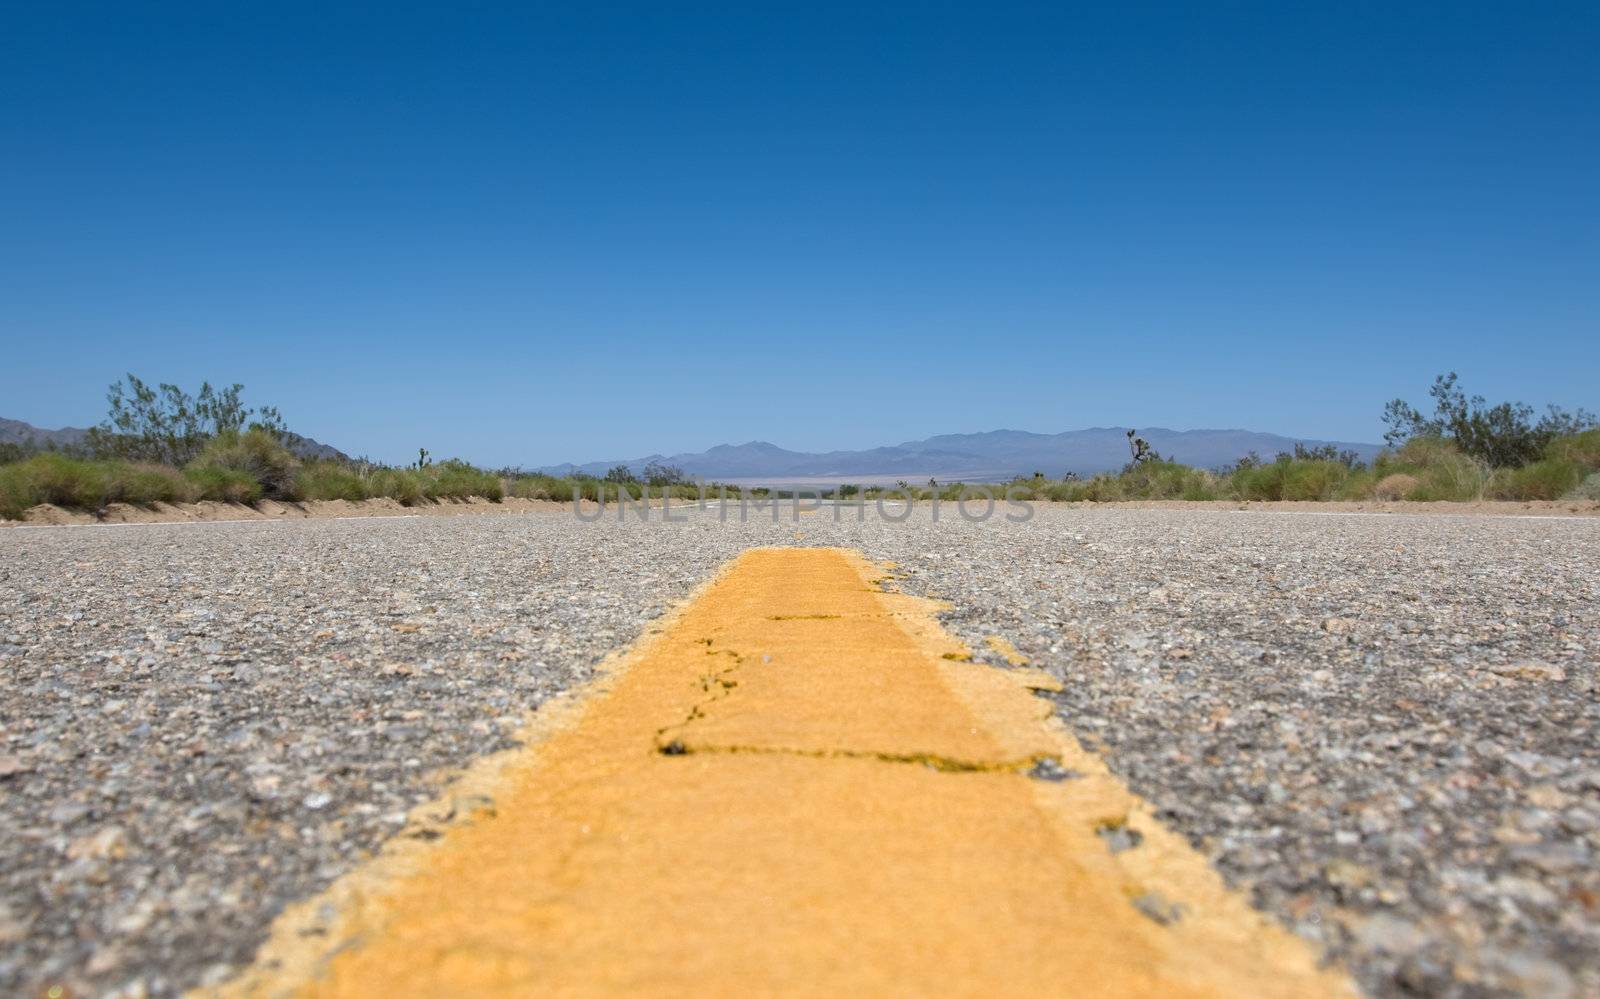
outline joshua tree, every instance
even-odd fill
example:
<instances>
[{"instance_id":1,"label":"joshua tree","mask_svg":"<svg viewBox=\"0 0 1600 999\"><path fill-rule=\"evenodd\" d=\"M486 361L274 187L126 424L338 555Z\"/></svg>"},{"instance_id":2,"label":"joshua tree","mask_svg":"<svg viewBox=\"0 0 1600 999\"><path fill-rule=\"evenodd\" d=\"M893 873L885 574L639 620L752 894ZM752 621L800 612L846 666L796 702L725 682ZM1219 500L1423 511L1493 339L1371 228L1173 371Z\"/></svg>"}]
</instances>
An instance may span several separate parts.
<instances>
[{"instance_id":1,"label":"joshua tree","mask_svg":"<svg viewBox=\"0 0 1600 999\"><path fill-rule=\"evenodd\" d=\"M1128 429L1127 434L1133 463L1137 465L1149 461L1160 461L1160 455L1152 449L1148 442L1144 438L1137 436L1135 429Z\"/></svg>"}]
</instances>

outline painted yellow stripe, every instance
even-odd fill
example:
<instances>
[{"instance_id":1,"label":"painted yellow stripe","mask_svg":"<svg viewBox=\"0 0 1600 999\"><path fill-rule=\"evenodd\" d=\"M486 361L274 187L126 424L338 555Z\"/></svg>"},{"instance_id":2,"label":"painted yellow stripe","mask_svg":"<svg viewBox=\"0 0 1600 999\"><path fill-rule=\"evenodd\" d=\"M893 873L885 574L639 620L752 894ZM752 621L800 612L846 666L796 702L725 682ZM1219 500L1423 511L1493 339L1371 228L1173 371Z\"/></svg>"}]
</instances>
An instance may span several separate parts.
<instances>
[{"instance_id":1,"label":"painted yellow stripe","mask_svg":"<svg viewBox=\"0 0 1600 999\"><path fill-rule=\"evenodd\" d=\"M476 768L446 810L467 812L472 793L493 795L493 804L435 839L403 837L383 858L284 916L254 966L218 994L327 996L656 994L1223 995L1329 996L1350 991L1344 978L1317 969L1309 947L1262 918L1062 729L1031 690L1051 684L1043 673L980 667L936 623L933 604L883 592L872 582L883 570L842 549L748 551L666 625L619 661L600 691L545 716L537 744Z\"/></svg>"}]
</instances>

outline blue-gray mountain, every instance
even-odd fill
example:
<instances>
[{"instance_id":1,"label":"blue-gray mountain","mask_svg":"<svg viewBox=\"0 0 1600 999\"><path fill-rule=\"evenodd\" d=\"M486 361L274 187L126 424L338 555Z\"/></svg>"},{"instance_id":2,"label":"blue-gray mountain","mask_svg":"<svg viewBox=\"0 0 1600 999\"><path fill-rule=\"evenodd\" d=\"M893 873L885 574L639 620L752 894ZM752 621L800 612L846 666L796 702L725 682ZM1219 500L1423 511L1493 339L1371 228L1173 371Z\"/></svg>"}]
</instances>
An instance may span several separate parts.
<instances>
[{"instance_id":1,"label":"blue-gray mountain","mask_svg":"<svg viewBox=\"0 0 1600 999\"><path fill-rule=\"evenodd\" d=\"M639 473L651 462L675 466L689 475L709 479L782 482L823 479L842 481L899 478L921 481L931 477L944 481L997 481L1040 472L1054 479L1068 472L1085 475L1118 469L1129 461L1127 428L1101 427L1050 434L1011 430L940 436L867 450L814 453L792 451L761 441L713 447L707 451L545 467L541 471L558 475L581 473L599 476L620 463ZM1139 428L1139 432L1161 456L1202 468L1224 467L1253 452L1268 460L1298 443L1313 447L1331 443L1341 450L1351 450L1368 462L1382 449L1376 444L1315 440L1242 430L1172 430L1164 428Z\"/></svg>"}]
</instances>

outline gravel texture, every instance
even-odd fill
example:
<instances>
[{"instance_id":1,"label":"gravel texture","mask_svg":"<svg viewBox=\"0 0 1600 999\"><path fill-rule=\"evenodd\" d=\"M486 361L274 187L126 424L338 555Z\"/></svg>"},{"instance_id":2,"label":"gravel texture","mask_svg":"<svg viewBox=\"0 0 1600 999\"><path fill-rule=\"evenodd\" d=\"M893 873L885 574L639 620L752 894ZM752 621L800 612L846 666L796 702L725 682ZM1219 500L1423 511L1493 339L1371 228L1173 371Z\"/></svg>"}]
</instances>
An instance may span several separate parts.
<instances>
[{"instance_id":1,"label":"gravel texture","mask_svg":"<svg viewBox=\"0 0 1600 999\"><path fill-rule=\"evenodd\" d=\"M1067 682L1055 699L1069 725L1263 908L1323 947L1375 995L1600 994L1600 520L1045 508L1026 523L962 521L947 504L937 524L922 507L901 523L849 511L737 522L688 512L689 523L579 522L569 512L439 518L8 530L0 541L0 994L60 984L79 994L174 994L246 962L276 913L358 862L398 828L406 809L437 794L445 771L510 744L521 713L574 683L724 561L751 544L849 544L896 563L899 587L952 601L948 626L998 665L981 639L996 634Z\"/></svg>"}]
</instances>

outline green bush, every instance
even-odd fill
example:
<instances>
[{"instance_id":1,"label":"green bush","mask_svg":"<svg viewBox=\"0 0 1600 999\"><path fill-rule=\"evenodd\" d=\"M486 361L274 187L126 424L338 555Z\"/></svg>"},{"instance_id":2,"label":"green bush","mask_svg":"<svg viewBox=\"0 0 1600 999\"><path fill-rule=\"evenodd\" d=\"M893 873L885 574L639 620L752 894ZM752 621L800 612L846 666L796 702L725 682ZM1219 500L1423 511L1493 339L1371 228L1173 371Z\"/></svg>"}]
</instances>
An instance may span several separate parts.
<instances>
[{"instance_id":1,"label":"green bush","mask_svg":"<svg viewBox=\"0 0 1600 999\"><path fill-rule=\"evenodd\" d=\"M1575 462L1551 457L1519 468L1506 468L1497 470L1488 487L1488 495L1496 499L1524 501L1531 500L1557 500L1577 488L1584 479L1584 468Z\"/></svg>"},{"instance_id":2,"label":"green bush","mask_svg":"<svg viewBox=\"0 0 1600 999\"><path fill-rule=\"evenodd\" d=\"M21 519L27 510L36 504L32 485L20 467L21 462L0 465L0 519Z\"/></svg>"},{"instance_id":3,"label":"green bush","mask_svg":"<svg viewBox=\"0 0 1600 999\"><path fill-rule=\"evenodd\" d=\"M0 500L6 517L19 518L27 509L40 504L50 504L94 510L100 509L106 502L110 477L104 463L78 460L54 453L42 453L23 461L5 466L0 484Z\"/></svg>"},{"instance_id":4,"label":"green bush","mask_svg":"<svg viewBox=\"0 0 1600 999\"><path fill-rule=\"evenodd\" d=\"M431 488L428 493L430 498L463 500L474 497L484 497L498 503L503 497L503 484L498 475L477 468L459 460L451 460L428 466L423 472L431 473Z\"/></svg>"},{"instance_id":5,"label":"green bush","mask_svg":"<svg viewBox=\"0 0 1600 999\"><path fill-rule=\"evenodd\" d=\"M1230 477L1230 484L1235 495L1240 499L1272 501L1283 499L1284 463L1273 462L1253 467L1236 469Z\"/></svg>"},{"instance_id":6,"label":"green bush","mask_svg":"<svg viewBox=\"0 0 1600 999\"><path fill-rule=\"evenodd\" d=\"M1350 471L1334 493L1333 498L1340 500L1359 500L1371 498L1379 480L1375 472L1365 468L1357 468Z\"/></svg>"},{"instance_id":7,"label":"green bush","mask_svg":"<svg viewBox=\"0 0 1600 999\"><path fill-rule=\"evenodd\" d=\"M216 469L246 473L259 485L261 494L279 499L297 500L296 478L300 463L273 432L259 427L244 432L226 431L209 440L189 469Z\"/></svg>"},{"instance_id":8,"label":"green bush","mask_svg":"<svg viewBox=\"0 0 1600 999\"><path fill-rule=\"evenodd\" d=\"M1355 474L1350 467L1340 461L1321 459L1299 459L1286 456L1270 463L1236 468L1230 476L1230 485L1235 497L1246 500L1327 501L1342 495L1347 482Z\"/></svg>"},{"instance_id":9,"label":"green bush","mask_svg":"<svg viewBox=\"0 0 1600 999\"><path fill-rule=\"evenodd\" d=\"M421 472L415 469L381 469L374 472L367 479L366 486L367 496L391 498L406 506L414 505L425 498L426 493Z\"/></svg>"},{"instance_id":10,"label":"green bush","mask_svg":"<svg viewBox=\"0 0 1600 999\"><path fill-rule=\"evenodd\" d=\"M1131 499L1216 499L1218 494L1209 473L1172 461L1152 460L1134 464L1119 476L1123 497Z\"/></svg>"},{"instance_id":11,"label":"green bush","mask_svg":"<svg viewBox=\"0 0 1600 999\"><path fill-rule=\"evenodd\" d=\"M1600 427L1582 433L1558 438L1551 442L1546 452L1547 457L1569 461L1582 467L1589 472L1600 472Z\"/></svg>"},{"instance_id":12,"label":"green bush","mask_svg":"<svg viewBox=\"0 0 1600 999\"><path fill-rule=\"evenodd\" d=\"M295 493L301 498L307 500L336 500L358 501L367 498L367 488L361 475L348 465L335 461L315 461L304 465L297 471Z\"/></svg>"},{"instance_id":13,"label":"green bush","mask_svg":"<svg viewBox=\"0 0 1600 999\"><path fill-rule=\"evenodd\" d=\"M263 486L250 472L213 465L191 465L182 473L195 490L194 496L198 499L232 503L253 504L263 497Z\"/></svg>"},{"instance_id":14,"label":"green bush","mask_svg":"<svg viewBox=\"0 0 1600 999\"><path fill-rule=\"evenodd\" d=\"M1294 460L1287 462L1283 482L1283 500L1328 500L1333 498L1350 475L1350 468L1338 462L1326 460L1313 460L1307 461Z\"/></svg>"},{"instance_id":15,"label":"green bush","mask_svg":"<svg viewBox=\"0 0 1600 999\"><path fill-rule=\"evenodd\" d=\"M1420 501L1472 501L1482 498L1490 479L1490 470L1483 462L1463 453L1452 443L1436 437L1423 437L1410 440L1396 451L1380 454L1373 469L1380 481L1392 475L1407 475L1417 480L1418 485L1407 494L1406 499Z\"/></svg>"},{"instance_id":16,"label":"green bush","mask_svg":"<svg viewBox=\"0 0 1600 999\"><path fill-rule=\"evenodd\" d=\"M301 463L267 429L222 433L206 444L199 457L181 472L164 466L113 460L84 460L49 451L0 466L0 516L17 519L31 507L45 503L93 511L113 502L140 504L205 500L251 504L265 498L357 501L369 497L389 497L409 506L427 500L485 498L499 502L506 488L500 475L454 460L417 468L371 468L332 460ZM518 478L515 494L570 501L575 483L589 499L595 499L601 484L591 479L573 480L537 475ZM609 496L621 488L637 499L643 486L637 483L609 485ZM672 495L691 499L699 494L694 486L670 486Z\"/></svg>"},{"instance_id":17,"label":"green bush","mask_svg":"<svg viewBox=\"0 0 1600 999\"><path fill-rule=\"evenodd\" d=\"M113 461L78 459L46 451L23 461L0 466L0 516L19 519L32 505L49 504L95 512L112 503L148 505L158 502L179 502L194 498L198 491L179 472L162 466Z\"/></svg>"},{"instance_id":18,"label":"green bush","mask_svg":"<svg viewBox=\"0 0 1600 999\"><path fill-rule=\"evenodd\" d=\"M108 470L106 501L146 506L157 502L176 503L193 499L197 492L191 483L177 470L161 465L115 463Z\"/></svg>"},{"instance_id":19,"label":"green bush","mask_svg":"<svg viewBox=\"0 0 1600 999\"><path fill-rule=\"evenodd\" d=\"M1562 498L1567 499L1600 501L1600 472L1590 473L1575 489Z\"/></svg>"},{"instance_id":20,"label":"green bush","mask_svg":"<svg viewBox=\"0 0 1600 999\"><path fill-rule=\"evenodd\" d=\"M519 475L510 483L510 495L518 498L543 500L570 501L572 497L572 482L543 474Z\"/></svg>"},{"instance_id":21,"label":"green bush","mask_svg":"<svg viewBox=\"0 0 1600 999\"><path fill-rule=\"evenodd\" d=\"M1095 476L1085 482L1071 484L1079 488L1065 490L1067 496L1080 501L1101 502L1113 502L1126 499L1126 491L1122 478L1115 475L1104 474ZM1049 496L1050 490L1046 486L1044 493Z\"/></svg>"},{"instance_id":22,"label":"green bush","mask_svg":"<svg viewBox=\"0 0 1600 999\"><path fill-rule=\"evenodd\" d=\"M1492 406L1481 396L1468 397L1459 385L1457 375L1453 372L1437 377L1429 393L1435 404L1434 416L1429 418L1403 400L1395 399L1386 405L1383 419L1388 428L1384 438L1390 445L1418 438L1444 438L1452 442L1460 451L1494 468L1522 468L1550 455L1547 451L1553 442L1565 436L1577 436L1598 426L1594 415L1581 409L1571 413L1553 405L1535 422L1533 407L1520 402L1503 402Z\"/></svg>"}]
</instances>

